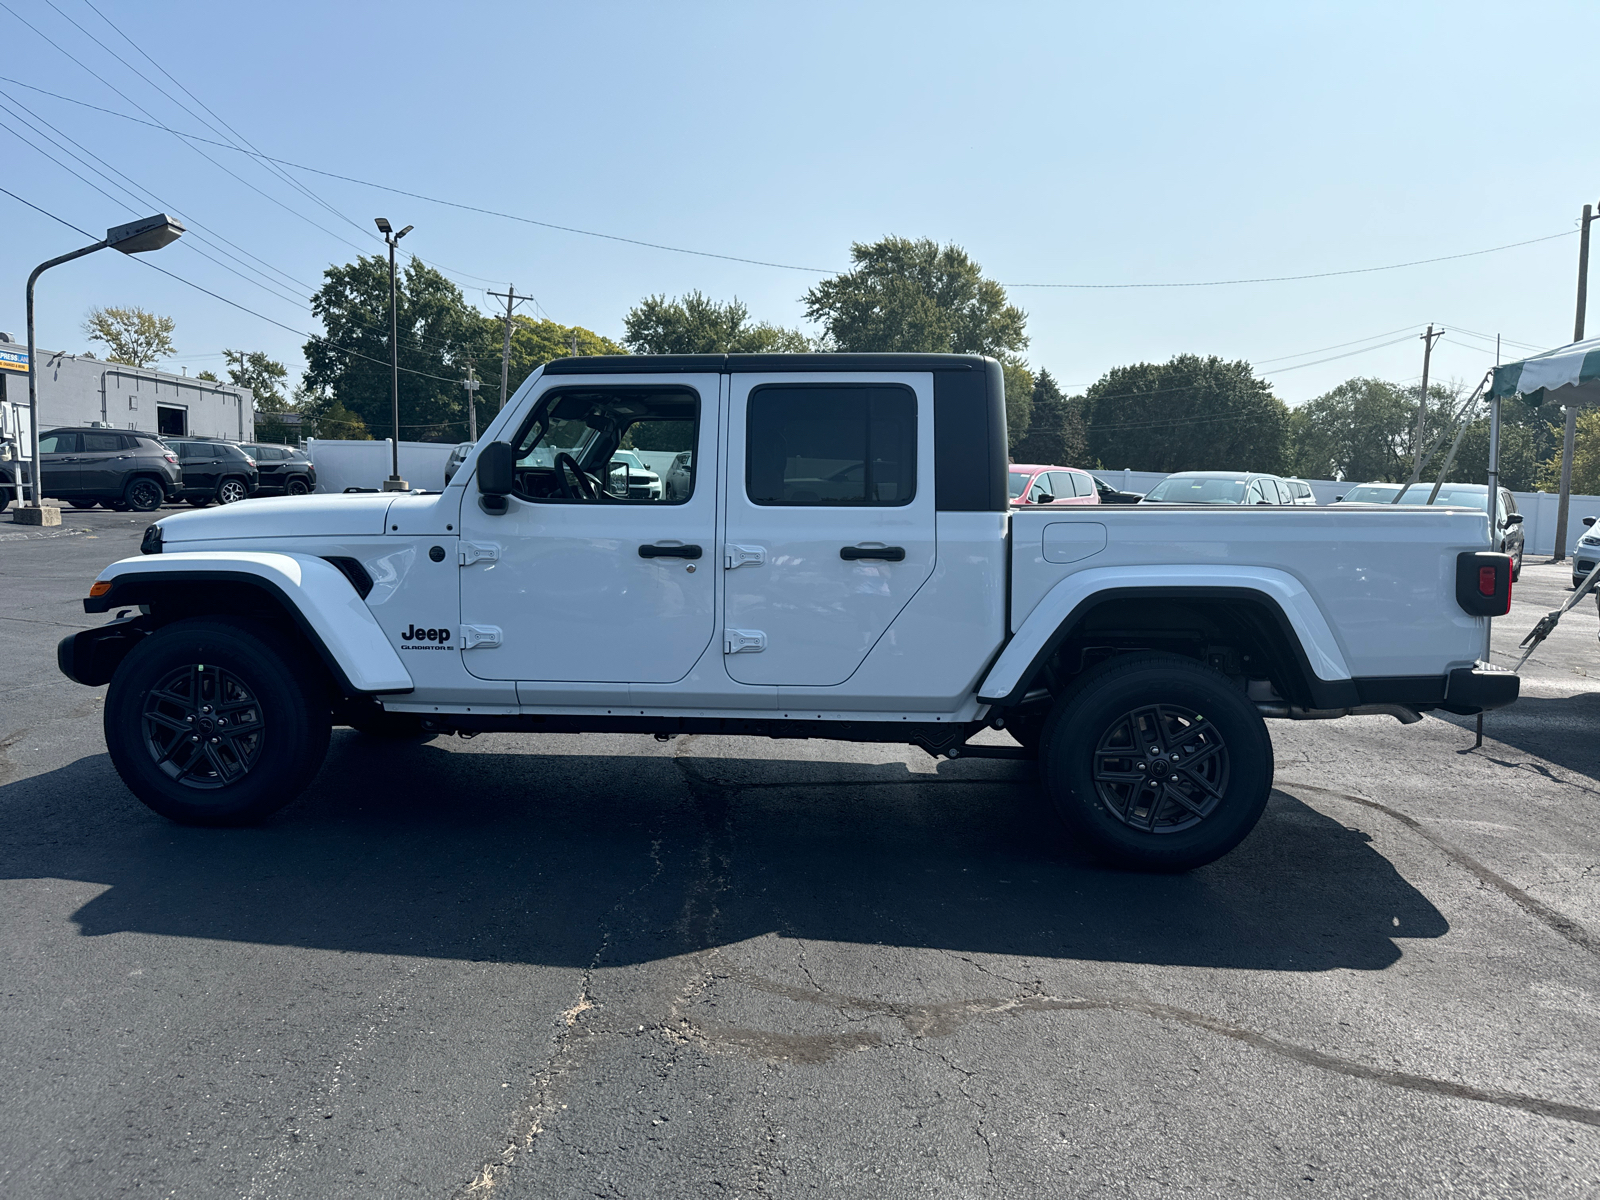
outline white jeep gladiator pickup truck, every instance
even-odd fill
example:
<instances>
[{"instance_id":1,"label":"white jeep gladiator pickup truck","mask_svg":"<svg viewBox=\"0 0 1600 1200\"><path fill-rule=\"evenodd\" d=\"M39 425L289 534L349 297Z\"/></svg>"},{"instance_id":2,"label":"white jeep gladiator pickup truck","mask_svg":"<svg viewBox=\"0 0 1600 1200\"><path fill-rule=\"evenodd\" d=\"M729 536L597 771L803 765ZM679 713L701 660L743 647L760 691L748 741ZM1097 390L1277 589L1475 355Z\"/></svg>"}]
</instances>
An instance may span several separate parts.
<instances>
[{"instance_id":1,"label":"white jeep gladiator pickup truck","mask_svg":"<svg viewBox=\"0 0 1600 1200\"><path fill-rule=\"evenodd\" d=\"M335 722L367 733L415 738L482 731L708 733L916 744L936 756L1038 757L1044 788L1073 833L1115 863L1153 869L1185 869L1225 854L1256 824L1270 790L1274 758L1264 719L1478 712L1512 702L1518 678L1482 665L1488 619L1509 609L1510 558L1489 552L1485 514L1465 509L1139 506L1010 511L1002 373L994 360L957 355L817 355L581 357L549 363L516 393L442 492L293 497L166 517L146 531L141 555L105 568L84 606L118 619L60 642L60 669L87 686L108 683L104 727L112 761L131 790L154 810L178 821L220 824L257 819L292 800L319 769ZM688 451L688 480L671 490L629 487L628 461L671 462ZM968 742L986 728L1009 730L1020 747Z\"/></svg>"}]
</instances>

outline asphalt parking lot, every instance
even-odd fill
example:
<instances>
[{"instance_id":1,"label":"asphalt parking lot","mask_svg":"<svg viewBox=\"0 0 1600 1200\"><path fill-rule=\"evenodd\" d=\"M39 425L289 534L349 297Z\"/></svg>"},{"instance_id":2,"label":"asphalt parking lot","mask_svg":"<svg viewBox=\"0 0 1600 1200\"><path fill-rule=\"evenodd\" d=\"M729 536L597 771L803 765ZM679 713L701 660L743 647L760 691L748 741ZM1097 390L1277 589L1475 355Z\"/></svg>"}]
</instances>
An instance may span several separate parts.
<instances>
[{"instance_id":1,"label":"asphalt parking lot","mask_svg":"<svg viewBox=\"0 0 1600 1200\"><path fill-rule=\"evenodd\" d=\"M1278 785L1262 824L1238 851L1210 867L1177 877L1117 874L1080 859L1054 835L1025 765L996 761L936 762L917 750L818 742L491 735L396 749L342 729L309 792L261 828L217 832L171 826L132 800L106 761L99 721L101 696L56 674L53 646L66 630L92 623L78 603L100 566L134 552L149 515L67 511L61 534L40 538L0 524L0 1193L8 1197L653 1196L1595 1196L1600 1183L1600 621L1586 600L1530 663L1520 703L1488 717L1480 750L1469 718L1273 723ZM1528 561L1511 616L1496 623L1496 660L1511 665L1520 635L1567 596L1567 569Z\"/></svg>"}]
</instances>

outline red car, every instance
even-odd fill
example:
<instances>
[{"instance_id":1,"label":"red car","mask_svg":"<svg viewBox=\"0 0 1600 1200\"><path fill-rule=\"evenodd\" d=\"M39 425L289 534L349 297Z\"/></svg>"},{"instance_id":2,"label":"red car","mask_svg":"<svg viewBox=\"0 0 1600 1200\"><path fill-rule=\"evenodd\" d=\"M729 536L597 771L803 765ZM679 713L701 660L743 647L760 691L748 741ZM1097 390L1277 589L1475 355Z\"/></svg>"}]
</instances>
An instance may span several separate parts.
<instances>
[{"instance_id":1,"label":"red car","mask_svg":"<svg viewBox=\"0 0 1600 1200\"><path fill-rule=\"evenodd\" d=\"M1058 466L1014 464L1009 467L1009 493L1012 505L1062 504L1095 505L1101 503L1095 479L1086 471Z\"/></svg>"}]
</instances>

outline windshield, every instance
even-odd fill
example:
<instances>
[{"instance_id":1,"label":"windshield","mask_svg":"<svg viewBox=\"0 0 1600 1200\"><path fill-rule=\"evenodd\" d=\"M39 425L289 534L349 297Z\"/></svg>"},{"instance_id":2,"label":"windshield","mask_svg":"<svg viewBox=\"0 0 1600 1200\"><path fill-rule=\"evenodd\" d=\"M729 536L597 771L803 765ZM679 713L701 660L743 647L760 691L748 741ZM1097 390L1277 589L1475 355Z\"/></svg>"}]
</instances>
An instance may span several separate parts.
<instances>
[{"instance_id":1,"label":"windshield","mask_svg":"<svg viewBox=\"0 0 1600 1200\"><path fill-rule=\"evenodd\" d=\"M1010 498L1015 499L1021 495L1025 489L1028 481L1031 477L1031 473L1025 472L1009 472L1009 492Z\"/></svg>"},{"instance_id":2,"label":"windshield","mask_svg":"<svg viewBox=\"0 0 1600 1200\"><path fill-rule=\"evenodd\" d=\"M1174 475L1158 483L1145 497L1146 501L1157 502L1203 504L1241 504L1245 496L1246 480L1223 477L1202 477Z\"/></svg>"},{"instance_id":3,"label":"windshield","mask_svg":"<svg viewBox=\"0 0 1600 1200\"><path fill-rule=\"evenodd\" d=\"M1436 507L1445 505L1474 508L1485 512L1487 508L1487 489L1481 485L1456 485L1446 484L1441 486L1438 496L1432 501ZM1388 504L1393 502L1400 485L1390 484L1370 484L1356 487L1344 495L1344 502ZM1399 502L1400 506L1426 506L1434 485L1425 483L1408 487Z\"/></svg>"}]
</instances>

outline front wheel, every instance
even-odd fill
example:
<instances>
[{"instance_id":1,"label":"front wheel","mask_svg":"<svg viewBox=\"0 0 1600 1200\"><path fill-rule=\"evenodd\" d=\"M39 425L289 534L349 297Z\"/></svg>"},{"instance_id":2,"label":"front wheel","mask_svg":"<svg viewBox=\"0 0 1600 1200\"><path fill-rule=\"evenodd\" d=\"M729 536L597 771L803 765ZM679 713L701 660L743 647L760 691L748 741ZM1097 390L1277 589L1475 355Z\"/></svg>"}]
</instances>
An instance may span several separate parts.
<instances>
[{"instance_id":1,"label":"front wheel","mask_svg":"<svg viewBox=\"0 0 1600 1200\"><path fill-rule=\"evenodd\" d=\"M181 824L234 825L259 820L293 800L319 769L327 750L332 719L327 699L318 687L315 665L299 646L264 625L196 617L165 626L137 645L119 666L107 692L104 714L105 737L112 762L124 782L150 809Z\"/></svg>"},{"instance_id":2,"label":"front wheel","mask_svg":"<svg viewBox=\"0 0 1600 1200\"><path fill-rule=\"evenodd\" d=\"M243 481L235 478L227 478L220 483L215 497L219 503L225 505L236 503L247 498L249 493Z\"/></svg>"},{"instance_id":3,"label":"front wheel","mask_svg":"<svg viewBox=\"0 0 1600 1200\"><path fill-rule=\"evenodd\" d=\"M1270 738L1259 712L1227 678L1197 661L1170 654L1142 653L1116 657L1085 675L1075 688L1058 699L1044 733L1039 762L1046 791L1070 831L1115 865L1141 870L1182 871L1212 862L1237 846L1258 822L1271 789L1274 763Z\"/></svg>"}]
</instances>

